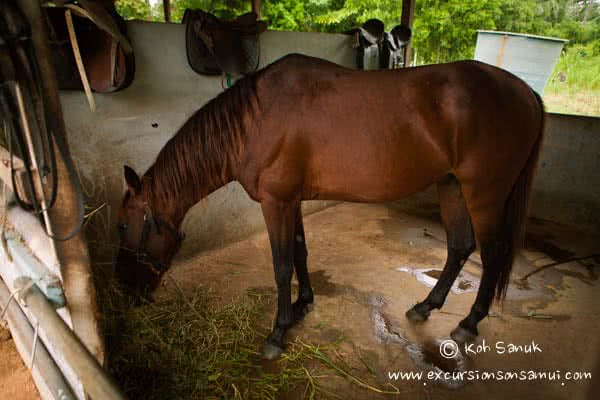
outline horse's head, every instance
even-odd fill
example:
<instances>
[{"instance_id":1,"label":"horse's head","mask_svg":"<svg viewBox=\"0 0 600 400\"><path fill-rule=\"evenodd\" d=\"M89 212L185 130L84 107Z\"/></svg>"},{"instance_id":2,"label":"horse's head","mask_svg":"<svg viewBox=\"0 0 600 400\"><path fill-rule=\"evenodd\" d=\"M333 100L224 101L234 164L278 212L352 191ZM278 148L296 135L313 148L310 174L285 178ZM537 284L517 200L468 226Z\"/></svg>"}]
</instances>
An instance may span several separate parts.
<instances>
[{"instance_id":1,"label":"horse's head","mask_svg":"<svg viewBox=\"0 0 600 400\"><path fill-rule=\"evenodd\" d=\"M178 230L182 220L176 214L174 207L153 204L149 193L151 189L148 181L139 177L134 170L129 167L125 166L125 177L128 188L119 211L118 220L118 227L120 235L120 244L116 266L116 276L126 289L133 293L148 297L157 288L162 276L169 267L183 240L183 236Z\"/></svg>"}]
</instances>

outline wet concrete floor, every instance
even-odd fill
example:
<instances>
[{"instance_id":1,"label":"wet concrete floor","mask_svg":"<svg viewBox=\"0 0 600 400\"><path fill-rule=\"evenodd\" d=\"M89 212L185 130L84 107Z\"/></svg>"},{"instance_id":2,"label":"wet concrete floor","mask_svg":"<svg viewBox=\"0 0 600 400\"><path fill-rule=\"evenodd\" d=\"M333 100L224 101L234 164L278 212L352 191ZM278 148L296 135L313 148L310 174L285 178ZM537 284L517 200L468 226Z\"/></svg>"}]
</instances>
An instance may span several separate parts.
<instances>
[{"instance_id":1,"label":"wet concrete floor","mask_svg":"<svg viewBox=\"0 0 600 400\"><path fill-rule=\"evenodd\" d=\"M580 231L573 227L533 219L529 221L526 247L516 259L506 302L493 305L492 314L479 324L479 338L471 348L459 347L461 353L455 358L444 358L439 351L451 331L468 312L475 298L481 272L481 261L477 252L470 257L441 311L433 311L427 323L413 324L403 314L417 302L424 299L439 275L446 258L445 237L436 204L427 204L414 208L398 204L371 205L342 203L306 217L304 221L309 255L309 271L315 294L315 302L306 318L288 333L288 338L299 337L306 341L325 344L344 338L338 349L355 375L368 377L380 389L399 394L383 394L354 384L330 371L323 385L344 399L399 397L413 399L586 399L599 398L600 388L600 259L590 258L549 267L524 280L519 279L538 267L554 262L600 253L600 236ZM185 291L201 284L210 286L225 299L235 297L251 289L274 293L273 270L267 236L261 233L240 242L178 261L170 274ZM393 372L425 372L422 379L394 379ZM569 372L591 373L592 379L567 379ZM461 380L439 372L464 371L470 375ZM532 380L531 371L546 372L548 377ZM506 372L517 372L520 378L506 379ZM436 379L425 379L428 372Z\"/></svg>"}]
</instances>

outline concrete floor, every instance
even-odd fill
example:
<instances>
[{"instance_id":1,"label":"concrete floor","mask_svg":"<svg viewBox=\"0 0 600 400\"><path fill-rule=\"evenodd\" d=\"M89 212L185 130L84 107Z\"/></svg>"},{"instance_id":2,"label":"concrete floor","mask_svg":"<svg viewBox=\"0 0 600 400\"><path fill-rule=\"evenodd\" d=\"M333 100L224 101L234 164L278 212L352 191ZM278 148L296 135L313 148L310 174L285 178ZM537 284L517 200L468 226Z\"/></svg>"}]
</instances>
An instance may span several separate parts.
<instances>
[{"instance_id":1,"label":"concrete floor","mask_svg":"<svg viewBox=\"0 0 600 400\"><path fill-rule=\"evenodd\" d=\"M439 344L468 312L474 300L480 271L479 256L475 253L464 267L463 273L441 312L433 312L428 322L414 326L404 316L405 311L426 296L430 288L420 281L433 281L437 273L428 271L443 267L446 254L443 229L438 221L437 204L421 204L418 209L398 204L372 205L343 203L306 217L305 222L311 278L316 297L313 308L303 321L288 333L288 338L299 337L309 342L327 344L342 335L346 337L339 350L357 376L366 376L383 390L399 390L403 398L426 399L532 398L559 399L592 399L600 392L600 328L599 265L590 261L572 262L544 270L529 279L527 287L515 284L514 280L536 267L557 260L600 252L600 237L546 221L530 220L527 247L516 260L507 299L503 305L494 305L492 316L480 322L478 344L484 339L491 348L488 352L448 361L439 355ZM172 277L186 290L201 284L213 287L223 298L236 297L250 288L273 292L274 281L267 235L262 233L241 242L178 261L172 270ZM569 371L592 372L592 379L583 381L476 381L463 384L450 381L392 381L387 372L436 370L504 371L560 371L562 377ZM387 396L360 387L328 370L328 379L321 379L321 384L344 398L378 398ZM496 354L496 343L524 345L533 341L543 350L534 354ZM372 378L364 364L365 359L377 376Z\"/></svg>"},{"instance_id":2,"label":"concrete floor","mask_svg":"<svg viewBox=\"0 0 600 400\"><path fill-rule=\"evenodd\" d=\"M40 398L32 377L30 372L17 351L7 326L2 322L0 325L0 399L21 400L37 400Z\"/></svg>"}]
</instances>

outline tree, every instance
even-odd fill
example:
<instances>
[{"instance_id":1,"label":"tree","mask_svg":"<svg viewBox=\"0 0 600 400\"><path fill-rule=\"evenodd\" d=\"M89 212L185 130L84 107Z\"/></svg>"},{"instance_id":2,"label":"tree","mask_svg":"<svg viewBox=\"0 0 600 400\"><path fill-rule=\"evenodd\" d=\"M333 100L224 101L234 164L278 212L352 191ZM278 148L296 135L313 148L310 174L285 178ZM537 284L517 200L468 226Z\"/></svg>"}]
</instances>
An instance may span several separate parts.
<instances>
[{"instance_id":1,"label":"tree","mask_svg":"<svg viewBox=\"0 0 600 400\"><path fill-rule=\"evenodd\" d=\"M318 16L315 19L318 24L322 25L328 30L341 32L353 28L372 18L380 19L390 29L400 22L402 4L401 0L347 0L339 2L328 2L329 10Z\"/></svg>"},{"instance_id":2,"label":"tree","mask_svg":"<svg viewBox=\"0 0 600 400\"><path fill-rule=\"evenodd\" d=\"M478 29L491 30L496 29L496 21L502 13L501 0L421 0L416 2L415 14L413 44L422 60L426 62L436 62L466 58L471 58Z\"/></svg>"},{"instance_id":3,"label":"tree","mask_svg":"<svg viewBox=\"0 0 600 400\"><path fill-rule=\"evenodd\" d=\"M590 44L591 53L600 45L600 27L600 1L596 0L416 0L413 33L413 45L421 62L442 62L473 57L477 30L484 29L553 36L568 39L569 46ZM377 18L383 21L388 30L400 22L402 0L262 0L262 18L268 21L270 29L301 31L342 32L360 25L368 19ZM251 9L250 0L171 0L172 18L174 22L180 21L186 8L201 9L221 17L230 19ZM117 10L127 19L162 20L162 4L150 5L148 0L116 0Z\"/></svg>"},{"instance_id":4,"label":"tree","mask_svg":"<svg viewBox=\"0 0 600 400\"><path fill-rule=\"evenodd\" d=\"M116 0L115 5L117 11L123 18L128 19L133 19L148 20L150 17L150 12L151 8L148 0Z\"/></svg>"},{"instance_id":5,"label":"tree","mask_svg":"<svg viewBox=\"0 0 600 400\"><path fill-rule=\"evenodd\" d=\"M171 0L172 18L173 22L180 22L186 8L195 9L200 9L211 13L220 18L227 19L232 19L251 10L251 5L249 0Z\"/></svg>"}]
</instances>

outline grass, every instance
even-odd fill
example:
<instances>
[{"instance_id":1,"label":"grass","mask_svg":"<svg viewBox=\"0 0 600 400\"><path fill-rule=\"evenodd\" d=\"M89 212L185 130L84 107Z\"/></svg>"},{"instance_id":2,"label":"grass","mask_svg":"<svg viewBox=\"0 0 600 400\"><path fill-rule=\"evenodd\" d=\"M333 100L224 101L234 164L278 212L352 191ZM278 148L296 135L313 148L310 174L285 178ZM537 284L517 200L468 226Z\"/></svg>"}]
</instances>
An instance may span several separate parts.
<instances>
[{"instance_id":1,"label":"grass","mask_svg":"<svg viewBox=\"0 0 600 400\"><path fill-rule=\"evenodd\" d=\"M596 116L600 116L600 44L594 44L586 46L575 46L570 48L562 54L553 72L545 91L544 98L548 111L560 113Z\"/></svg>"},{"instance_id":2,"label":"grass","mask_svg":"<svg viewBox=\"0 0 600 400\"><path fill-rule=\"evenodd\" d=\"M107 340L109 369L129 398L149 400L156 399L197 399L250 398L254 399L340 397L322 385L332 374L345 378L349 386L354 385L365 390L381 393L389 393L377 387L374 376L367 370L358 372L368 378L358 378L356 368L350 368L348 363L336 350L343 339L324 345L306 343L298 338L290 339L285 352L279 360L267 362L260 359L258 348L269 331L270 321L265 321L264 316L270 316L273 308L274 294L251 291L229 302L224 302L212 290L200 287L186 296L176 285L171 297L137 307L130 307L116 287L104 284L99 302Z\"/></svg>"},{"instance_id":3,"label":"grass","mask_svg":"<svg viewBox=\"0 0 600 400\"><path fill-rule=\"evenodd\" d=\"M596 92L592 91L575 91L573 92L568 90L560 91L555 91L546 89L544 96L544 101L547 112L592 116L600 116L600 91Z\"/></svg>"}]
</instances>

